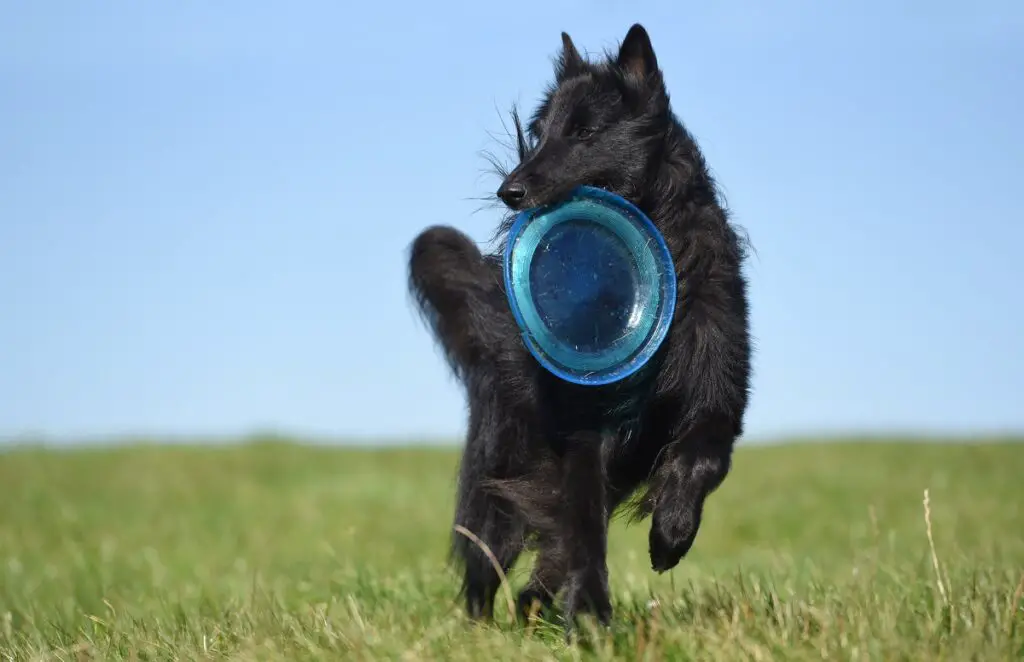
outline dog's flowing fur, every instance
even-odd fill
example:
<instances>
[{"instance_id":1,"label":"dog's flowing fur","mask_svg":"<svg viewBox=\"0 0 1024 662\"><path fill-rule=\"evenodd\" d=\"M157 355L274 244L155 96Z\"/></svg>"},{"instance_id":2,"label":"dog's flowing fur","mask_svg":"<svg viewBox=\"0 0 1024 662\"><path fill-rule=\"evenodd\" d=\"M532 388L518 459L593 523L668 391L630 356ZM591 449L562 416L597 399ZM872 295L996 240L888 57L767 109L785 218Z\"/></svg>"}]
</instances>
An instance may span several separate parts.
<instances>
[{"instance_id":1,"label":"dog's flowing fur","mask_svg":"<svg viewBox=\"0 0 1024 662\"><path fill-rule=\"evenodd\" d=\"M646 397L633 417L608 415L620 393L616 388L574 386L547 373L526 350L508 305L501 275L501 250L485 256L465 234L444 225L427 228L412 242L409 286L454 372L466 389L469 409L468 433L460 470L455 521L482 538L506 572L528 544L539 550L534 570L518 601L521 614L536 601L548 607L560 593L568 627L579 613L590 612L605 624L611 616L606 559L607 528L612 512L628 503L635 522L650 515L649 552L652 568L661 573L676 566L695 541L706 497L726 478L735 440L741 435L749 391L750 347L743 244L719 201L716 186L693 139L673 113L648 33L634 24L616 52L595 63L582 58L567 34L555 66L555 80L524 132L516 116L519 164L505 178L498 195L512 211L553 202L580 183L601 186L627 198L648 214L667 240L676 266L679 288L673 324L641 385ZM463 593L470 616L490 619L500 578L481 549L461 535L453 534L453 555L463 566ZM509 213L498 236L507 234Z\"/></svg>"}]
</instances>

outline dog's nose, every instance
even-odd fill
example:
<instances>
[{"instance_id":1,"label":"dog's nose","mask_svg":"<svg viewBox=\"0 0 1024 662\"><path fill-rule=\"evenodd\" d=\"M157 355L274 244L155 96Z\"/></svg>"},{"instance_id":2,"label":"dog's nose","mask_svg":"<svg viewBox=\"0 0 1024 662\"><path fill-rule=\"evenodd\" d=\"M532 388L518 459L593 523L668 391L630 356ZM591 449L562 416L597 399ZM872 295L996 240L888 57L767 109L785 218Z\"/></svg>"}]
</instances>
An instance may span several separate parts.
<instances>
[{"instance_id":1,"label":"dog's nose","mask_svg":"<svg viewBox=\"0 0 1024 662\"><path fill-rule=\"evenodd\" d=\"M514 209L524 200L527 194L526 186L522 183L517 181L506 181L498 188L497 195L507 206Z\"/></svg>"}]
</instances>

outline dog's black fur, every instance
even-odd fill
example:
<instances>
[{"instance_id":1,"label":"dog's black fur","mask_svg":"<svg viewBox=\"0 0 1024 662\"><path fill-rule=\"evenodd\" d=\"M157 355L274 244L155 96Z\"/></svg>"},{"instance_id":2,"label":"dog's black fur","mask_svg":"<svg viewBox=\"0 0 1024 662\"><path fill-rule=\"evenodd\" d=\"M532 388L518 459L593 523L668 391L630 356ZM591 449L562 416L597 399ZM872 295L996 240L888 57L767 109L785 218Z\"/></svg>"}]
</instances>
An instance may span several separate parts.
<instances>
[{"instance_id":1,"label":"dog's black fur","mask_svg":"<svg viewBox=\"0 0 1024 662\"><path fill-rule=\"evenodd\" d=\"M631 392L646 396L632 416L612 411L623 402L622 389L574 386L547 373L526 350L508 304L501 275L501 251L484 255L463 233L444 225L427 228L413 242L409 265L411 290L454 372L467 391L469 410L468 434L460 471L455 521L483 539L506 572L528 544L540 551L531 577L518 599L521 613L537 601L548 607L561 591L568 628L577 614L589 611L605 624L611 616L606 560L607 525L613 512L638 493L630 505L634 521L652 515L648 549L654 571L673 569L695 541L706 497L720 485L729 470L734 441L741 435L748 401L751 355L746 284L742 271L744 245L719 201L716 186L695 141L671 111L667 92L647 31L638 24L631 27L618 50L597 63L583 59L565 32L554 81L524 131L515 114L519 164L505 178L497 194L510 210L498 235L505 236L513 211L555 201L579 184L599 185L625 197L647 213L666 238L677 269L679 288L673 324L648 371ZM453 534L453 554L463 565L463 591L470 616L490 619L500 578L481 549L461 535Z\"/></svg>"}]
</instances>

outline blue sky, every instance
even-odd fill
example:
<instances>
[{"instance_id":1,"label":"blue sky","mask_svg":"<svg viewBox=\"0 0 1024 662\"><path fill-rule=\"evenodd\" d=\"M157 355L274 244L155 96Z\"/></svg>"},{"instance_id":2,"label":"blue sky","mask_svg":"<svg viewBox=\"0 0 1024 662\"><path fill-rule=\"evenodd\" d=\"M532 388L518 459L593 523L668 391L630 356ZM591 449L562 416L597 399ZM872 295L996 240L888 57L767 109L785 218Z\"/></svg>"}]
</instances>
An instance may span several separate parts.
<instances>
[{"instance_id":1,"label":"blue sky","mask_svg":"<svg viewBox=\"0 0 1024 662\"><path fill-rule=\"evenodd\" d=\"M0 2L0 437L34 434L72 438L139 433L228 435L266 429L340 438L437 438L461 432L464 400L411 308L405 289L406 246L424 225L447 222L485 242L498 217L473 200L497 188L481 156L511 102L532 106L546 83L562 29L592 53L614 45L637 20L650 30L677 112L701 143L734 212L758 250L749 267L756 357L749 437L852 430L993 431L1024 428L1024 272L1020 255L1024 230L1018 187L1024 167L1024 3L1007 2L649 2L389 3L185 1L171 2Z\"/></svg>"}]
</instances>

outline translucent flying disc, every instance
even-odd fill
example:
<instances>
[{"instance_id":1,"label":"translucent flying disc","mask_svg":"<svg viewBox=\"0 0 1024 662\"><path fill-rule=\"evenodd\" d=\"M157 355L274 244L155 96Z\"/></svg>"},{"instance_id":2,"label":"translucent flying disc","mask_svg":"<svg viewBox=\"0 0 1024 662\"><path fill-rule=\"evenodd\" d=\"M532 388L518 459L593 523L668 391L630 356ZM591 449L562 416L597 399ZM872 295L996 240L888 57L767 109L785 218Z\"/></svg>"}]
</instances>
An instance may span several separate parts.
<instances>
[{"instance_id":1,"label":"translucent flying disc","mask_svg":"<svg viewBox=\"0 0 1024 662\"><path fill-rule=\"evenodd\" d=\"M672 257L663 238L649 218L624 198L599 188L579 187L562 203L521 211L511 228L504 257L504 277L508 299L527 348L545 368L565 381L583 385L602 385L618 381L635 373L651 358L666 337L675 309L676 279Z\"/></svg>"}]
</instances>

